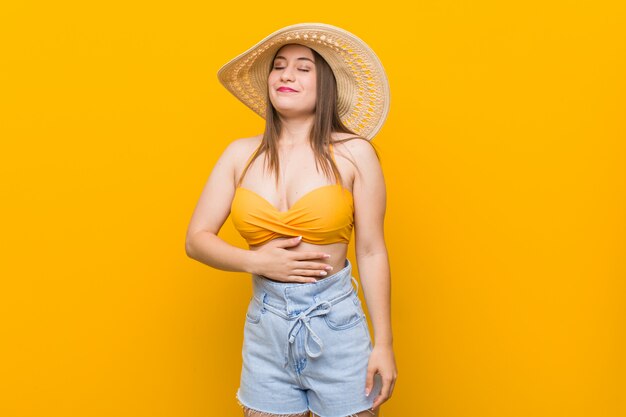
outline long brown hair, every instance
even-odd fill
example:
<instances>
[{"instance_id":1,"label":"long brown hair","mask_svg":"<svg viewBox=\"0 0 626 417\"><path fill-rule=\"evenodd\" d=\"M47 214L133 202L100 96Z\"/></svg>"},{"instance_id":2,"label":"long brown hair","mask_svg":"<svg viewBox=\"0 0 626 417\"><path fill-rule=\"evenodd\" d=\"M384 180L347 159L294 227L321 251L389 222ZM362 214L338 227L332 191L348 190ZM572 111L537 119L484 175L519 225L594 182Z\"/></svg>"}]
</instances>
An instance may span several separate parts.
<instances>
[{"instance_id":1,"label":"long brown hair","mask_svg":"<svg viewBox=\"0 0 626 417\"><path fill-rule=\"evenodd\" d=\"M380 156L371 141L359 135L344 125L338 114L337 99L337 86L335 77L328 63L315 50L311 49L315 58L316 74L316 97L315 116L309 136L310 143L313 150L317 169L321 165L324 175L331 179L331 171L339 182L342 178L337 166L330 156L329 143L341 143L349 140L358 139L364 140L371 144L379 160ZM265 152L266 169L275 174L276 184L278 186L279 172L280 168L278 155L277 142L281 132L281 123L276 110L271 103L268 90L266 98L266 123L261 145L252 159L241 175L240 180L244 177L248 167L259 155ZM349 133L355 136L333 141L331 132ZM274 63L273 58L270 63L270 71L272 70ZM354 162L350 161L354 165L358 168Z\"/></svg>"}]
</instances>

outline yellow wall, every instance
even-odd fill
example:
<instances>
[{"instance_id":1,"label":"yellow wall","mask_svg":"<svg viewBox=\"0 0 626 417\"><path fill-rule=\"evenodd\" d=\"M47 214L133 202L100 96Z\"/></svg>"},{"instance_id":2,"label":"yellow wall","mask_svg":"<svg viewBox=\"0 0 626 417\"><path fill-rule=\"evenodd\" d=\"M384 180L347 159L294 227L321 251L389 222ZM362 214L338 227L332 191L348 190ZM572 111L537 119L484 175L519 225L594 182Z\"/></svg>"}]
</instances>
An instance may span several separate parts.
<instances>
[{"instance_id":1,"label":"yellow wall","mask_svg":"<svg viewBox=\"0 0 626 417\"><path fill-rule=\"evenodd\" d=\"M626 287L626 9L623 2L506 1L342 2L223 3L215 7L206 2L4 2L0 9L0 283L0 416L124 417L240 416L234 397L239 379L243 316L251 290L248 275L215 270L185 257L184 238L189 218L213 164L230 140L262 132L263 121L226 92L215 76L220 66L271 32L287 24L316 20L344 27L367 41L379 55L390 77L392 100L389 120L375 141L381 153L388 189L386 233L392 269L393 321L399 376L394 396L383 408L383 417L625 417ZM245 246L228 220L220 235L233 245Z\"/></svg>"}]
</instances>

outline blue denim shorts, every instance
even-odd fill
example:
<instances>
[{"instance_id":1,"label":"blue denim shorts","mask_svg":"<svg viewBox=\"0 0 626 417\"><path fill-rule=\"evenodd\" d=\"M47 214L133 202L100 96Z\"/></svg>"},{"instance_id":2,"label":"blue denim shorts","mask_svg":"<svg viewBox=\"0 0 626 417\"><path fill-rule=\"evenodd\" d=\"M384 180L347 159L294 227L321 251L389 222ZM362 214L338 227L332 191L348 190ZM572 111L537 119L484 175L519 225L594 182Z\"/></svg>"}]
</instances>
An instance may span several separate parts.
<instances>
[{"instance_id":1,"label":"blue denim shorts","mask_svg":"<svg viewBox=\"0 0 626 417\"><path fill-rule=\"evenodd\" d=\"M375 396L380 392L380 379L375 377L375 384L370 395L364 396L368 361L372 348L372 342L364 312L358 294L358 283L352 275L352 265L347 258L343 269L314 283L286 283L274 281L252 273L253 294L246 312L242 353L243 360L240 384L236 397L241 406L264 413L281 415L300 414L310 410L321 417L345 417L366 410L371 410Z\"/></svg>"}]
</instances>

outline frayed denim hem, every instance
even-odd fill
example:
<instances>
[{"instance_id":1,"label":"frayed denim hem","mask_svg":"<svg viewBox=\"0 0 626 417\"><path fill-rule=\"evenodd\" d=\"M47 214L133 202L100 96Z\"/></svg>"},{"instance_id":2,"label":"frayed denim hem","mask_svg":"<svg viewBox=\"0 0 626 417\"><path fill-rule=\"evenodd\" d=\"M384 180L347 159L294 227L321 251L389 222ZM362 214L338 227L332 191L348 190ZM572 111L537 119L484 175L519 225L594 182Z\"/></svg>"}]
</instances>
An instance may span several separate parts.
<instances>
[{"instance_id":1,"label":"frayed denim hem","mask_svg":"<svg viewBox=\"0 0 626 417\"><path fill-rule=\"evenodd\" d=\"M244 411L248 410L258 414L261 416L274 417L302 417L303 413L308 417L310 411L307 409L298 413L288 413L284 414L278 413L273 413L267 412L252 408L242 403L236 394L236 400L238 404Z\"/></svg>"},{"instance_id":2,"label":"frayed denim hem","mask_svg":"<svg viewBox=\"0 0 626 417\"><path fill-rule=\"evenodd\" d=\"M375 416L376 414L373 410L372 408L368 409L363 409L355 413L349 414L344 417L359 417L358 414L366 411ZM310 412L316 416L320 416L322 415L318 413L313 410Z\"/></svg>"}]
</instances>

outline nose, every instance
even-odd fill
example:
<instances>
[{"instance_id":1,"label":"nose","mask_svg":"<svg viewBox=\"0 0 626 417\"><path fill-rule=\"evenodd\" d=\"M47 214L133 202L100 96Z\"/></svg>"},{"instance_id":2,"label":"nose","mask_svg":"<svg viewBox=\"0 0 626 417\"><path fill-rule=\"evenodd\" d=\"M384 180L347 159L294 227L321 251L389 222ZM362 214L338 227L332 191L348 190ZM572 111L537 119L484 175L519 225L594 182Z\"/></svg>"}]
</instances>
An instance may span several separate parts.
<instances>
[{"instance_id":1,"label":"nose","mask_svg":"<svg viewBox=\"0 0 626 417\"><path fill-rule=\"evenodd\" d=\"M293 73L292 69L288 66L285 66L282 71L280 77L282 81L287 80L293 80Z\"/></svg>"}]
</instances>

